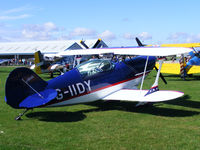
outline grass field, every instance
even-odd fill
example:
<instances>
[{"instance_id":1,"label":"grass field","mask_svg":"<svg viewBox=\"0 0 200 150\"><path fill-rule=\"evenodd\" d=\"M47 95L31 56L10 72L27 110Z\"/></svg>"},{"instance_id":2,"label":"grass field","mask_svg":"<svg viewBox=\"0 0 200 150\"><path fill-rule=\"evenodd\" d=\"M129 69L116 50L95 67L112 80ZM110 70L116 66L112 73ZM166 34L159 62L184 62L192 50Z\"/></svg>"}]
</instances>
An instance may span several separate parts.
<instances>
[{"instance_id":1,"label":"grass field","mask_svg":"<svg viewBox=\"0 0 200 150\"><path fill-rule=\"evenodd\" d=\"M166 78L169 84L165 85L160 81L160 89L178 90L186 93L184 97L172 101L161 103L157 103L152 106L137 108L134 107L136 103L118 101L114 102L106 101L108 102L99 101L91 103L55 108L41 108L28 112L21 121L15 121L14 118L23 110L16 110L7 105L4 100L5 93L4 89L6 79L9 73L14 68L10 67L0 67L0 150L19 149L33 149L44 150L48 149L59 150L65 149L66 150L124 150L180 150L195 150L200 149L200 96L199 92L200 86L200 79L198 74L190 78L183 82L178 76L166 75ZM148 89L151 85L155 77L155 72L153 71L145 81L145 88ZM48 75L42 75L43 79L48 80Z\"/></svg>"}]
</instances>

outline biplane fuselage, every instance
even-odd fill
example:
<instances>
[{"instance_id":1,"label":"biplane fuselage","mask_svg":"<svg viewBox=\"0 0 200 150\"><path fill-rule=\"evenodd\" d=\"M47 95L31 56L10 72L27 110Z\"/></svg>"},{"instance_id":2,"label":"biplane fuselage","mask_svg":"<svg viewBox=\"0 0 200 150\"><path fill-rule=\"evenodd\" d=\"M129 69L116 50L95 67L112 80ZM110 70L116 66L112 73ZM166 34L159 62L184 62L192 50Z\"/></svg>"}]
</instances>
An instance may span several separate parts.
<instances>
[{"instance_id":1,"label":"biplane fuselage","mask_svg":"<svg viewBox=\"0 0 200 150\"><path fill-rule=\"evenodd\" d=\"M139 83L141 82L147 57L148 56L138 56L133 58L118 62L113 62L109 60L105 60L99 59L90 60L86 62L66 73L57 77L46 82L41 79L35 74L33 76L31 72L26 71L22 74L18 75L19 79L12 79L12 75L8 76L6 87L6 100L8 104L15 108L24 108L47 107L60 106L81 103L89 102L101 99L121 89L127 88L130 89L136 89ZM152 70L155 65L156 57L150 55L148 62L146 74L148 74ZM29 93L27 99L24 95L25 93ZM13 86L13 81L18 84L15 84L15 89ZM19 94L18 98L15 96ZM19 95L20 92L23 95ZM43 93L39 91L44 91Z\"/></svg>"},{"instance_id":2,"label":"biplane fuselage","mask_svg":"<svg viewBox=\"0 0 200 150\"><path fill-rule=\"evenodd\" d=\"M112 93L124 88L128 88L137 89L138 84L140 83L143 75L145 63L147 56L139 56L141 57L136 57L128 60L116 63L112 62L108 60L91 60L68 72L63 75L53 79L48 82L47 88L52 88L57 90L58 96L54 100L50 102L47 106L56 106L72 104L87 102L98 100L103 98ZM157 57L150 57L148 63L146 75L153 69Z\"/></svg>"}]
</instances>

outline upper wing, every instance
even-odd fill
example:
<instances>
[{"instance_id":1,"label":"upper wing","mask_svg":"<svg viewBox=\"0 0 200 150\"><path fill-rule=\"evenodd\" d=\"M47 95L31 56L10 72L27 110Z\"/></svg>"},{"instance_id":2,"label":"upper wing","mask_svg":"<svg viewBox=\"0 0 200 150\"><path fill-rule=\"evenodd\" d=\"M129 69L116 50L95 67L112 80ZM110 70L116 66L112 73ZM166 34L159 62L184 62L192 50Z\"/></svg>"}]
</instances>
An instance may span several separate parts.
<instances>
[{"instance_id":1,"label":"upper wing","mask_svg":"<svg viewBox=\"0 0 200 150\"><path fill-rule=\"evenodd\" d=\"M60 56L73 55L93 55L98 54L111 53L123 55L136 55L153 56L166 56L180 54L184 53L188 53L193 50L192 48L174 47L130 47L126 48L100 48L96 49L72 50L67 50L57 54Z\"/></svg>"},{"instance_id":2,"label":"upper wing","mask_svg":"<svg viewBox=\"0 0 200 150\"><path fill-rule=\"evenodd\" d=\"M102 99L105 100L113 100L130 101L147 102L157 102L170 100L175 99L184 95L184 93L177 91L167 91L169 90L163 91L157 91L148 95L145 96L145 94L149 91L147 90L138 90L122 89Z\"/></svg>"},{"instance_id":3,"label":"upper wing","mask_svg":"<svg viewBox=\"0 0 200 150\"><path fill-rule=\"evenodd\" d=\"M164 47L200 47L200 43L181 43L177 44L162 44L159 46Z\"/></svg>"}]
</instances>

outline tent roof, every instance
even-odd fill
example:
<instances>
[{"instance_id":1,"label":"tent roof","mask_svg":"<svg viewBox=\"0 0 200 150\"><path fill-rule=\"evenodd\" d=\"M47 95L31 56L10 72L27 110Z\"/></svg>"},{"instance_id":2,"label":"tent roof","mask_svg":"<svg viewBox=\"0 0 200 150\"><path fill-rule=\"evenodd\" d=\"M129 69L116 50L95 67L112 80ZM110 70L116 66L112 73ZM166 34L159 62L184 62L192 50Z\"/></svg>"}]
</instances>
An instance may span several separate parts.
<instances>
[{"instance_id":1,"label":"tent roof","mask_svg":"<svg viewBox=\"0 0 200 150\"><path fill-rule=\"evenodd\" d=\"M31 55L35 53L35 51L41 50L40 51L43 53L50 54L57 53L63 51L67 49L76 49L85 48L80 44L80 40L65 40L61 41L39 41L21 42L6 42L0 43L0 55ZM93 39L95 40L86 40L85 43L89 46L87 47L92 47L97 41L97 39Z\"/></svg>"}]
</instances>

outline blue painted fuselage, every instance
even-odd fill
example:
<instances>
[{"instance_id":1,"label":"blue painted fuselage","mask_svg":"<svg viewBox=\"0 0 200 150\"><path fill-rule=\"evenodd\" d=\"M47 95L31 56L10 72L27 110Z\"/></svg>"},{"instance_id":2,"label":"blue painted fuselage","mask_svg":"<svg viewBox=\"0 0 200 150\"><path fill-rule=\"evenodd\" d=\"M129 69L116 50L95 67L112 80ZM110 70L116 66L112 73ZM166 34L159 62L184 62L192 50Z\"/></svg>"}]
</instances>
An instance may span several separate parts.
<instances>
[{"instance_id":1,"label":"blue painted fuselage","mask_svg":"<svg viewBox=\"0 0 200 150\"><path fill-rule=\"evenodd\" d=\"M69 105L73 104L89 102L105 98L107 96L121 89L126 88L136 89L139 83L141 82L147 57L145 56L138 56L133 58L115 62L109 60L101 59L95 59L87 61L82 63L78 66L70 71L46 82L31 70L23 67L14 69L9 75L6 82L5 93L6 97L5 99L7 104L14 108L27 108L48 107ZM147 74L152 70L155 65L156 57L149 57L146 73Z\"/></svg>"},{"instance_id":2,"label":"blue painted fuselage","mask_svg":"<svg viewBox=\"0 0 200 150\"><path fill-rule=\"evenodd\" d=\"M49 81L48 82L47 89L56 89L58 93L57 97L53 100L46 104L46 106L58 106L92 101L100 99L122 88L130 88L131 85L133 89L137 87L140 82L143 75L145 65L147 57L145 56L139 56L119 62L114 62L102 60L92 60L84 64L84 63L70 71ZM147 68L147 74L151 71L155 65L156 57L149 57ZM106 92L105 89L109 89ZM104 63L103 65L102 67L102 63Z\"/></svg>"}]
</instances>

